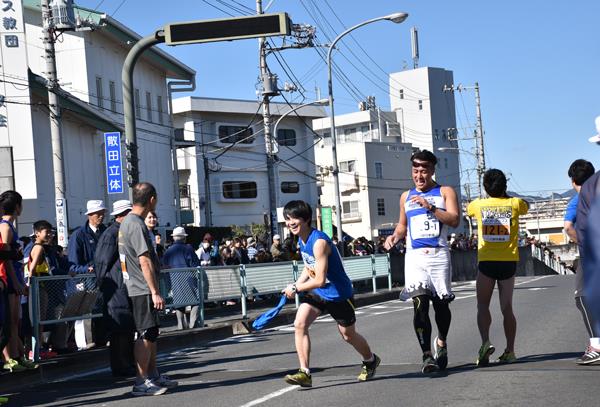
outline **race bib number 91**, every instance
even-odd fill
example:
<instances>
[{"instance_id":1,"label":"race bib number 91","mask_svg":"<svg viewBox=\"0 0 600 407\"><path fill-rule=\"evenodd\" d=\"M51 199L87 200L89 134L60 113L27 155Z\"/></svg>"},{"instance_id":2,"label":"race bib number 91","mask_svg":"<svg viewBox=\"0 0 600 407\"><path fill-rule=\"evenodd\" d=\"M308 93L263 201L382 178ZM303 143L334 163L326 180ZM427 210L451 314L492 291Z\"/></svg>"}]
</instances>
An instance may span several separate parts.
<instances>
[{"instance_id":1,"label":"race bib number 91","mask_svg":"<svg viewBox=\"0 0 600 407\"><path fill-rule=\"evenodd\" d=\"M482 234L484 242L506 242L510 241L510 237L512 212L512 207L494 207L492 208L482 208Z\"/></svg>"},{"instance_id":2,"label":"race bib number 91","mask_svg":"<svg viewBox=\"0 0 600 407\"><path fill-rule=\"evenodd\" d=\"M437 218L431 214L420 214L410 218L410 230L412 239L416 239L435 238L439 237L440 233L440 224Z\"/></svg>"}]
</instances>

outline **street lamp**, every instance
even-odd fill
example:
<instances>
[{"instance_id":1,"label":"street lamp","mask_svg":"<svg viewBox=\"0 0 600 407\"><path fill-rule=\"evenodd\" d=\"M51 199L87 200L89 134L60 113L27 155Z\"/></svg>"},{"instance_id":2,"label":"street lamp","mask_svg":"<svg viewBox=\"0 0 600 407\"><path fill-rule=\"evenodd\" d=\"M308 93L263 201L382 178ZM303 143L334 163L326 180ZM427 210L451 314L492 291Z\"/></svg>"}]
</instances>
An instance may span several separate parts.
<instances>
[{"instance_id":1,"label":"street lamp","mask_svg":"<svg viewBox=\"0 0 600 407\"><path fill-rule=\"evenodd\" d=\"M323 106L328 104L329 100L327 99L321 99L301 104L291 108L291 109L281 115L279 119L275 123L273 129L271 140L269 141L271 144L271 150L273 154L276 154L278 149L274 148L277 146L277 130L280 123L285 117L301 108L312 105ZM273 167L275 182L278 176L277 161L273 161ZM274 198L275 202L279 202L278 199L278 190L276 187L273 191L275 196Z\"/></svg>"},{"instance_id":2,"label":"street lamp","mask_svg":"<svg viewBox=\"0 0 600 407\"><path fill-rule=\"evenodd\" d=\"M343 248L343 239L341 215L342 210L341 205L339 177L339 172L337 158L335 123L334 104L332 80L332 53L336 45L345 35L358 28L377 21L386 20L391 21L397 24L402 23L408 17L408 13L394 13L392 14L371 19L360 23L350 28L338 35L330 45L327 56L328 74L328 90L330 113L330 117L332 144L333 169L332 170L334 181L337 231L338 247ZM341 250L342 257L345 251Z\"/></svg>"}]
</instances>

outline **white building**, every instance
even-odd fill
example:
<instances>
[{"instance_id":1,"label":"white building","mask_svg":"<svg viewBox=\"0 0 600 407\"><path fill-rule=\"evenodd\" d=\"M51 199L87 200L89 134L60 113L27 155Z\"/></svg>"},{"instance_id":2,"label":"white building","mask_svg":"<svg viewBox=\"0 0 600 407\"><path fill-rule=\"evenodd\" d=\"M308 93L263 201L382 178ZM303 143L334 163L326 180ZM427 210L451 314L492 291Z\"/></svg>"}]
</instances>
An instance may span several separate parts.
<instances>
[{"instance_id":1,"label":"white building","mask_svg":"<svg viewBox=\"0 0 600 407\"><path fill-rule=\"evenodd\" d=\"M380 112L373 109L336 116L337 149L342 210L343 231L355 238L363 236L367 238L390 234L399 218L399 200L401 193L412 186L410 158L412 151L411 145L401 142L401 129L393 112ZM318 133L324 135L324 139L315 148L315 157L323 177L322 193L320 202L322 206L335 206L335 198L333 178L328 169L333 163L332 156L329 118L313 120L313 129Z\"/></svg>"},{"instance_id":2,"label":"white building","mask_svg":"<svg viewBox=\"0 0 600 407\"><path fill-rule=\"evenodd\" d=\"M455 109L454 92L444 90L453 86L453 72L440 68L424 67L390 74L390 100L391 108L396 114L403 132L402 141L408 143L419 149L426 149L434 153L438 159L438 165L436 169L436 180L439 184L455 187L460 203L460 177L459 154L458 149L441 152L438 148L457 148L457 130Z\"/></svg>"},{"instance_id":3,"label":"white building","mask_svg":"<svg viewBox=\"0 0 600 407\"><path fill-rule=\"evenodd\" d=\"M104 199L108 206L115 200L127 198L127 193L107 195L102 132L107 131L122 131L123 117L121 71L124 60L132 44L138 41L141 37L111 17L95 11L76 7L74 13L97 24L98 28L92 31L62 33L56 44L57 73L60 85L59 94L62 111L62 133L66 192L70 229L84 223L85 202L89 199ZM24 212L20 220L21 227L43 218L55 222L54 191L47 94L43 74L46 70L42 37L42 24L40 2L36 0L23 0L23 15L15 14L18 26L14 33L20 35L18 45L8 48L5 37L14 32L3 29L1 42L3 83L0 92L7 99L0 112L5 118L5 126L0 127L0 146L11 147L14 163L14 187L25 199ZM174 224L176 219L174 177L171 149L171 125L167 107L169 95L167 79L193 81L196 72L159 49L151 48L139 59L134 74L134 79L140 167L140 179L151 182L157 187L159 194L158 214L162 224ZM13 7L20 11L20 1L13 1ZM20 231L24 235L29 226ZM124 153L124 136L121 149Z\"/></svg>"},{"instance_id":4,"label":"white building","mask_svg":"<svg viewBox=\"0 0 600 407\"><path fill-rule=\"evenodd\" d=\"M266 154L262 116L259 103L254 101L192 97L186 97L173 100L174 121L179 148L178 155L179 184L182 198L182 222L202 226L218 226L263 224L269 212L269 192L266 165ZM301 199L311 203L317 203L317 192L313 145L315 141L310 125L312 118L326 116L321 107L307 106L284 118L277 129L277 138L279 142L277 192L277 206L282 207L290 200ZM276 122L281 115L292 109L287 104L271 103L272 123Z\"/></svg>"}]
</instances>

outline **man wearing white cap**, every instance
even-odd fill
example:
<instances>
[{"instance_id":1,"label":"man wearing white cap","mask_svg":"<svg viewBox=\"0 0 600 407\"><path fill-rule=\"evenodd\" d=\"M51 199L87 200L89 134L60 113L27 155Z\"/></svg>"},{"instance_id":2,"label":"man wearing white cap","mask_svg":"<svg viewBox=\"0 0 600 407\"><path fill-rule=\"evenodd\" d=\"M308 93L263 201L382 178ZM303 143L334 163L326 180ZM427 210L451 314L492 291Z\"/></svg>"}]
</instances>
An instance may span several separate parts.
<instances>
[{"instance_id":1,"label":"man wearing white cap","mask_svg":"<svg viewBox=\"0 0 600 407\"><path fill-rule=\"evenodd\" d=\"M200 266L200 261L191 245L185 243L187 235L184 228L180 226L174 228L172 235L173 243L166 251L163 257L163 264L165 268L194 268ZM189 303L192 300L198 299L199 294L196 274L191 272L171 272L170 276L173 295L173 305ZM191 307L189 323L186 319L185 307L176 309L179 330L195 327L198 316L198 305Z\"/></svg>"},{"instance_id":2,"label":"man wearing white cap","mask_svg":"<svg viewBox=\"0 0 600 407\"><path fill-rule=\"evenodd\" d=\"M600 330L600 302L598 297L600 293L600 265L599 256L597 251L600 247L600 229L598 225L600 217L600 180L600 170L586 181L580 189L579 200L576 217L576 230L581 260L583 267L583 289L586 302L590 309L595 330ZM600 363L600 338L591 338L589 347L586 353L587 359L585 364ZM597 134L589 139L590 143L600 144L600 116L595 119Z\"/></svg>"},{"instance_id":3,"label":"man wearing white cap","mask_svg":"<svg viewBox=\"0 0 600 407\"><path fill-rule=\"evenodd\" d=\"M105 324L110 336L110 365L113 376L118 377L127 377L135 375L135 363L133 355L135 326L133 320L133 316L129 301L127 289L124 283L119 261L118 242L118 234L121 222L133 208L129 200L120 200L113 203L113 210L110 215L115 217L115 221L107 228L98 241L94 258L94 270L96 274L97 284L103 296L103 311Z\"/></svg>"},{"instance_id":4,"label":"man wearing white cap","mask_svg":"<svg viewBox=\"0 0 600 407\"><path fill-rule=\"evenodd\" d=\"M87 220L85 224L74 231L69 239L68 250L69 274L75 274L94 273L93 261L97 243L99 238L106 228L103 222L106 209L103 200L88 200L85 215L87 216ZM90 320L79 320L75 322L75 336L78 347L82 349L89 347L92 342L101 343L106 341L99 332L96 338L91 338ZM94 321L94 325L98 324ZM84 324L86 327L84 331Z\"/></svg>"}]
</instances>

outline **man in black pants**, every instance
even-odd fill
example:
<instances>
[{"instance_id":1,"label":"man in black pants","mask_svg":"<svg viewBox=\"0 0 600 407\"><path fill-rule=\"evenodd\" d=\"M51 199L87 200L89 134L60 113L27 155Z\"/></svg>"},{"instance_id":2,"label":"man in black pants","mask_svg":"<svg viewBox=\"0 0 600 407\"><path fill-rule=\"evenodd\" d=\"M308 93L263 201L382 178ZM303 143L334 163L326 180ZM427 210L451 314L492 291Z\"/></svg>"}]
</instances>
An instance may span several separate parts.
<instances>
[{"instance_id":1,"label":"man in black pants","mask_svg":"<svg viewBox=\"0 0 600 407\"><path fill-rule=\"evenodd\" d=\"M594 166L588 161L582 159L578 159L573 162L569 168L568 175L577 194L572 197L568 204L564 218L564 229L572 242L578 243L577 235L576 231L577 217L576 217L580 191L582 186L595 172ZM597 340L600 334L594 330L594 325L583 294L583 267L581 259L578 259L576 268L575 287L575 293L574 293L576 305L580 311L590 339L586 350L580 357L576 359L576 363L582 365L593 363L600 360L600 353L594 350L592 346L592 340Z\"/></svg>"},{"instance_id":2,"label":"man in black pants","mask_svg":"<svg viewBox=\"0 0 600 407\"><path fill-rule=\"evenodd\" d=\"M126 286L123 281L122 273L119 261L118 242L118 233L122 222L132 208L131 203L127 200L119 200L114 203L111 215L115 216L115 220L105 231L98 240L94 258L94 270L96 274L97 284L103 296L103 311L105 324L110 336L110 364L113 377L129 377L135 375L135 365L133 354L135 326Z\"/></svg>"}]
</instances>

